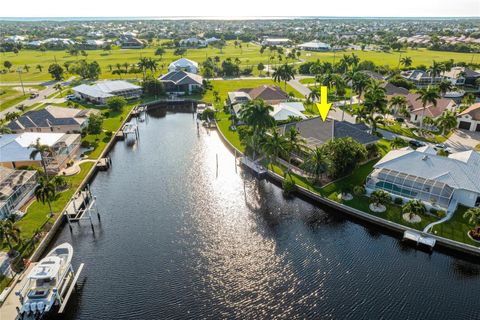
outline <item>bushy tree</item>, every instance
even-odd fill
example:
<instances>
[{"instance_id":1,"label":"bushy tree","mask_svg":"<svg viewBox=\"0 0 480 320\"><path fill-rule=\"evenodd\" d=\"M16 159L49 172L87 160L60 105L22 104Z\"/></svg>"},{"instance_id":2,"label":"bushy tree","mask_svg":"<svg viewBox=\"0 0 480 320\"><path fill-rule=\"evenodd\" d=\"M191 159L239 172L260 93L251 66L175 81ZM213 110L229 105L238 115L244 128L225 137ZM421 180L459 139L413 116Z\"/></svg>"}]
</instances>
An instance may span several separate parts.
<instances>
[{"instance_id":1,"label":"bushy tree","mask_svg":"<svg viewBox=\"0 0 480 320\"><path fill-rule=\"evenodd\" d=\"M345 137L331 140L322 146L322 150L326 155L329 160L330 165L328 171L331 177L336 178L350 174L362 162L367 159L367 151L365 146L354 140L350 137Z\"/></svg>"},{"instance_id":2,"label":"bushy tree","mask_svg":"<svg viewBox=\"0 0 480 320\"><path fill-rule=\"evenodd\" d=\"M64 71L62 67L58 64L54 63L49 66L48 71L51 75L56 81L59 81L63 79L63 75Z\"/></svg>"},{"instance_id":3,"label":"bushy tree","mask_svg":"<svg viewBox=\"0 0 480 320\"><path fill-rule=\"evenodd\" d=\"M103 116L94 114L92 113L88 118L88 125L87 129L88 133L97 135L101 133L102 132L103 120Z\"/></svg>"},{"instance_id":4,"label":"bushy tree","mask_svg":"<svg viewBox=\"0 0 480 320\"><path fill-rule=\"evenodd\" d=\"M121 111L126 104L127 104L127 102L125 98L121 96L116 96L109 98L106 102L108 107L114 111Z\"/></svg>"},{"instance_id":5,"label":"bushy tree","mask_svg":"<svg viewBox=\"0 0 480 320\"><path fill-rule=\"evenodd\" d=\"M153 77L148 77L143 81L142 82L142 86L144 93L151 95L160 96L165 94L164 84L157 79Z\"/></svg>"}]
</instances>

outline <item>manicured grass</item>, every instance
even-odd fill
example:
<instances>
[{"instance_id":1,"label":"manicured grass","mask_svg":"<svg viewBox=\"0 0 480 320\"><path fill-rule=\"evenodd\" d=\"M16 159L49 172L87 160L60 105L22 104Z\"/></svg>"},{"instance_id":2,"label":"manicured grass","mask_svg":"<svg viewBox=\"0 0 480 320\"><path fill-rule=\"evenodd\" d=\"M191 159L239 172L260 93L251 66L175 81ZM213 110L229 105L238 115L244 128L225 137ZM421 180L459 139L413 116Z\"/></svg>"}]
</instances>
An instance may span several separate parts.
<instances>
[{"instance_id":1,"label":"manicured grass","mask_svg":"<svg viewBox=\"0 0 480 320\"><path fill-rule=\"evenodd\" d=\"M3 275L0 275L0 292L2 292L7 286L10 283L11 279L12 278L9 278Z\"/></svg>"},{"instance_id":2,"label":"manicured grass","mask_svg":"<svg viewBox=\"0 0 480 320\"><path fill-rule=\"evenodd\" d=\"M243 153L245 151L245 147L241 144L239 136L237 131L234 131L230 130L231 122L228 118L229 116L228 114L222 111L221 111L217 113L217 121L218 129L222 132L225 137L232 145Z\"/></svg>"},{"instance_id":3,"label":"manicured grass","mask_svg":"<svg viewBox=\"0 0 480 320\"><path fill-rule=\"evenodd\" d=\"M475 146L475 150L479 152L480 152L480 144L479 144Z\"/></svg>"},{"instance_id":4,"label":"manicured grass","mask_svg":"<svg viewBox=\"0 0 480 320\"><path fill-rule=\"evenodd\" d=\"M338 62L342 57L344 53L349 55L353 52L362 60L369 60L373 62L377 65L388 65L391 67L397 67L400 58L408 56L412 58L413 62L413 66L423 65L430 66L433 60L440 61L444 61L452 59L456 62L480 63L480 57L474 56L470 53L462 53L439 51L433 51L425 49L421 49L415 50L409 49L398 52L394 51L390 52L364 51L356 50L355 51L349 50L341 52L302 52L301 58L310 61L314 61L318 59L322 62L333 62L335 56L335 62Z\"/></svg>"},{"instance_id":5,"label":"manicured grass","mask_svg":"<svg viewBox=\"0 0 480 320\"><path fill-rule=\"evenodd\" d=\"M0 112L7 109L29 98L30 92L43 89L43 86L25 86L25 96L20 86L12 87L14 86L0 86Z\"/></svg>"},{"instance_id":6,"label":"manicured grass","mask_svg":"<svg viewBox=\"0 0 480 320\"><path fill-rule=\"evenodd\" d=\"M404 127L399 123L395 123L394 125L390 125L386 126L382 125L379 125L379 128L389 131L393 133L407 137L413 139L426 142L435 143L442 143L446 141L451 133L445 136L443 135L432 132L432 136L428 137L419 136L414 133L411 128L408 128Z\"/></svg>"},{"instance_id":7,"label":"manicured grass","mask_svg":"<svg viewBox=\"0 0 480 320\"><path fill-rule=\"evenodd\" d=\"M444 223L434 226L432 232L437 235L457 241L480 247L480 243L474 241L469 238L467 234L473 227L472 225L469 225L467 220L463 218L463 214L469 209L463 206L459 206L457 210L454 214L452 218L448 221Z\"/></svg>"},{"instance_id":8,"label":"manicured grass","mask_svg":"<svg viewBox=\"0 0 480 320\"><path fill-rule=\"evenodd\" d=\"M26 240L31 239L34 234L47 222L53 223L58 215L59 215L74 193L76 189L84 179L88 172L95 163L88 162L80 165L81 171L79 174L65 178L71 187L67 190L58 194L55 200L51 203L54 214L53 218L48 217L50 211L47 203L44 204L38 201L34 201L29 207L24 217L15 224L20 228L22 239Z\"/></svg>"}]
</instances>

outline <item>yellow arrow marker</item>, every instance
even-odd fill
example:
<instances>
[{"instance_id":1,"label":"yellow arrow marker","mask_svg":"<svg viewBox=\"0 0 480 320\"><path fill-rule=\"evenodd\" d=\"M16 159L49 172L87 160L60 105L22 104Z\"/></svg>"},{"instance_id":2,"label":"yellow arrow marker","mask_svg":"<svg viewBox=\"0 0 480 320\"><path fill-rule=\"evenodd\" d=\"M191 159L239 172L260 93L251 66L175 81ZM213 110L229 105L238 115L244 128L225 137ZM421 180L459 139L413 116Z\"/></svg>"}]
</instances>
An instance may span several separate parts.
<instances>
[{"instance_id":1,"label":"yellow arrow marker","mask_svg":"<svg viewBox=\"0 0 480 320\"><path fill-rule=\"evenodd\" d=\"M325 121L329 112L331 108L332 103L327 103L327 87L325 86L321 86L321 90L320 103L316 103L317 107L324 122Z\"/></svg>"}]
</instances>

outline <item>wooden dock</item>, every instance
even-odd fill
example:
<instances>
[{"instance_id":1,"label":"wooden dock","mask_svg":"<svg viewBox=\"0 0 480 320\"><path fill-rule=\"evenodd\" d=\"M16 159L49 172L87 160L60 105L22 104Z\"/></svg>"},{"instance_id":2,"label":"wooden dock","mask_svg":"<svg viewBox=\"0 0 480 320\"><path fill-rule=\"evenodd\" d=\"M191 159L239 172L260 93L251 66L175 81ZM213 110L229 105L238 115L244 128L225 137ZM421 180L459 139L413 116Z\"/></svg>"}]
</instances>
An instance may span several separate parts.
<instances>
[{"instance_id":1,"label":"wooden dock","mask_svg":"<svg viewBox=\"0 0 480 320\"><path fill-rule=\"evenodd\" d=\"M251 171L260 179L261 179L265 178L267 174L267 170L260 164L258 162L254 161L249 158L245 156L239 158L240 163Z\"/></svg>"},{"instance_id":2,"label":"wooden dock","mask_svg":"<svg viewBox=\"0 0 480 320\"><path fill-rule=\"evenodd\" d=\"M100 158L97 163L96 165L100 171L106 171L111 167L112 163L110 156L105 158Z\"/></svg>"}]
</instances>

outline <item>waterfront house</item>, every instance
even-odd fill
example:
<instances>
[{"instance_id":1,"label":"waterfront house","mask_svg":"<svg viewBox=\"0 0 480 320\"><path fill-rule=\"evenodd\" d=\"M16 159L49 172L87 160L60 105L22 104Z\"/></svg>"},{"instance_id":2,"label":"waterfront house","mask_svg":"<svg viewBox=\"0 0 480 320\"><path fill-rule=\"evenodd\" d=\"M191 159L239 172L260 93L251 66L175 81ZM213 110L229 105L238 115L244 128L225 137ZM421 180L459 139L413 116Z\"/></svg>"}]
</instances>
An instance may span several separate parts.
<instances>
[{"instance_id":1,"label":"waterfront house","mask_svg":"<svg viewBox=\"0 0 480 320\"><path fill-rule=\"evenodd\" d=\"M306 119L307 117L302 113L305 109L302 102L282 102L278 104L272 105L273 109L269 114L277 121L285 121L294 118Z\"/></svg>"},{"instance_id":2,"label":"waterfront house","mask_svg":"<svg viewBox=\"0 0 480 320\"><path fill-rule=\"evenodd\" d=\"M466 130L480 132L480 103L476 103L466 109L457 116L458 126L458 128Z\"/></svg>"},{"instance_id":3,"label":"waterfront house","mask_svg":"<svg viewBox=\"0 0 480 320\"><path fill-rule=\"evenodd\" d=\"M227 102L230 107L234 107L236 105L240 105L244 104L249 101L252 100L250 96L247 92L240 91L237 91L233 92L228 92L227 95Z\"/></svg>"},{"instance_id":4,"label":"waterfront house","mask_svg":"<svg viewBox=\"0 0 480 320\"><path fill-rule=\"evenodd\" d=\"M414 93L416 94L409 93L406 97L407 103L407 107L409 111L410 115L410 121L414 123L419 123L422 121L422 117L427 117L435 119L442 115L446 111L455 111L458 105L452 99L444 98L437 99L437 103L436 106L429 103L426 107L424 112L423 107L422 100L418 100L421 95Z\"/></svg>"},{"instance_id":5,"label":"waterfront house","mask_svg":"<svg viewBox=\"0 0 480 320\"><path fill-rule=\"evenodd\" d=\"M122 96L127 99L132 99L139 98L142 93L142 87L133 84L126 81L120 80L114 80L112 81L100 81L92 85L82 84L73 88L74 95L78 98L92 103L101 105L105 104L108 98L116 96Z\"/></svg>"},{"instance_id":6,"label":"waterfront house","mask_svg":"<svg viewBox=\"0 0 480 320\"><path fill-rule=\"evenodd\" d=\"M100 112L94 109L77 109L52 106L48 106L43 109L29 111L24 114L15 120L13 120L7 125L13 133L32 132L51 132L74 133L81 133L88 125L88 117L92 114L99 114Z\"/></svg>"},{"instance_id":7,"label":"waterfront house","mask_svg":"<svg viewBox=\"0 0 480 320\"><path fill-rule=\"evenodd\" d=\"M6 134L0 136L0 165L9 168L13 169L25 166L41 166L41 157L38 153L35 159L31 159L30 155L33 150L33 145L38 141L43 145L50 147L50 152L45 158L46 166L49 173L55 174L65 167L70 160L73 159L79 149L81 138L80 134L50 133L41 133L25 132L20 134Z\"/></svg>"},{"instance_id":8,"label":"waterfront house","mask_svg":"<svg viewBox=\"0 0 480 320\"><path fill-rule=\"evenodd\" d=\"M324 122L321 117L315 117L304 120L279 126L280 130L282 134L294 127L299 131L300 136L304 138L309 148L315 148L327 142L333 138L339 138L350 137L356 141L364 145L368 145L373 144L380 139L376 136L369 133L369 128L365 125L361 123L357 124L353 124L345 121L338 121L328 118Z\"/></svg>"},{"instance_id":9,"label":"waterfront house","mask_svg":"<svg viewBox=\"0 0 480 320\"><path fill-rule=\"evenodd\" d=\"M328 44L318 41L319 40L314 40L309 42L303 43L297 46L299 49L307 51L327 51L331 50L330 44L329 46Z\"/></svg>"},{"instance_id":10,"label":"waterfront house","mask_svg":"<svg viewBox=\"0 0 480 320\"><path fill-rule=\"evenodd\" d=\"M405 148L391 151L374 165L374 169L367 179L366 186L368 193L381 188L394 196L407 201L411 199L418 199L422 201L429 207L438 207L454 211L458 203L468 207L480 206L480 154L472 150L450 154L448 157L438 155L432 147L426 146L418 149Z\"/></svg>"},{"instance_id":11,"label":"waterfront house","mask_svg":"<svg viewBox=\"0 0 480 320\"><path fill-rule=\"evenodd\" d=\"M173 62L168 66L168 70L169 72L178 71L185 71L189 73L197 74L199 69L198 67L198 63L194 61L184 58L179 59Z\"/></svg>"},{"instance_id":12,"label":"waterfront house","mask_svg":"<svg viewBox=\"0 0 480 320\"><path fill-rule=\"evenodd\" d=\"M158 80L163 83L166 92L171 93L178 93L182 94L186 93L189 94L193 92L201 90L203 85L203 79L200 75L183 71L172 71L160 77L159 76Z\"/></svg>"},{"instance_id":13,"label":"waterfront house","mask_svg":"<svg viewBox=\"0 0 480 320\"><path fill-rule=\"evenodd\" d=\"M283 91L280 87L272 85L263 85L253 88L243 88L238 90L238 91L247 93L252 100L261 99L265 101L265 103L272 105L287 101L289 97L288 94Z\"/></svg>"},{"instance_id":14,"label":"waterfront house","mask_svg":"<svg viewBox=\"0 0 480 320\"><path fill-rule=\"evenodd\" d=\"M32 197L34 189L37 184L39 173L35 170L15 170L0 166L0 220L5 218L12 214Z\"/></svg>"},{"instance_id":15,"label":"waterfront house","mask_svg":"<svg viewBox=\"0 0 480 320\"><path fill-rule=\"evenodd\" d=\"M430 85L435 85L443 81L445 77L441 76L437 76L432 78L426 71L420 70L410 70L406 71L402 71L400 75L405 79L410 81L419 88L424 87Z\"/></svg>"},{"instance_id":16,"label":"waterfront house","mask_svg":"<svg viewBox=\"0 0 480 320\"><path fill-rule=\"evenodd\" d=\"M449 70L442 73L443 79L450 81L452 85L461 86L465 85L473 87L478 87L476 80L480 78L480 73L473 70L469 68L463 67L454 67Z\"/></svg>"}]
</instances>

